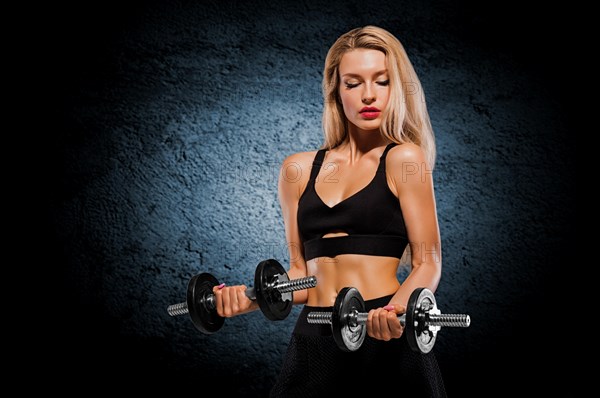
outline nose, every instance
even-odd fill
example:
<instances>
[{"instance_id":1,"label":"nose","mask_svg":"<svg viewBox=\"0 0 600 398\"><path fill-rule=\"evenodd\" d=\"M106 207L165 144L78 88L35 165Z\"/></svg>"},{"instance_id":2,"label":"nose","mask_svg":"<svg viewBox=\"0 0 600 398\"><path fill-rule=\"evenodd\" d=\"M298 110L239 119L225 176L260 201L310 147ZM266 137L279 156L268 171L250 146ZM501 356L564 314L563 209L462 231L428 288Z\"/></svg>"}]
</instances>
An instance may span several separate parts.
<instances>
[{"instance_id":1,"label":"nose","mask_svg":"<svg viewBox=\"0 0 600 398\"><path fill-rule=\"evenodd\" d=\"M367 104L365 105L369 105L375 101L375 98L373 97L369 97L367 98L362 98L362 103Z\"/></svg>"},{"instance_id":2,"label":"nose","mask_svg":"<svg viewBox=\"0 0 600 398\"><path fill-rule=\"evenodd\" d=\"M365 88L362 94L362 103L368 105L376 101L374 90L367 84L365 84Z\"/></svg>"}]
</instances>

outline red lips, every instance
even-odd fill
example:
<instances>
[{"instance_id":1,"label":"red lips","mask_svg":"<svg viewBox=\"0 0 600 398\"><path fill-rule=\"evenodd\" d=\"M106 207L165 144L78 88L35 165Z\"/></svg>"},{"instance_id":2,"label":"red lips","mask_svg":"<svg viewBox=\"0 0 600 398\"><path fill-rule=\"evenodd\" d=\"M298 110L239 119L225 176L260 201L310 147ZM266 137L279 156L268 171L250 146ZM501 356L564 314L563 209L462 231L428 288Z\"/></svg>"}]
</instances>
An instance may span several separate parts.
<instances>
[{"instance_id":1,"label":"red lips","mask_svg":"<svg viewBox=\"0 0 600 398\"><path fill-rule=\"evenodd\" d=\"M361 116L365 119L373 119L377 118L380 114L381 112L378 108L374 107L363 107L360 111Z\"/></svg>"},{"instance_id":2,"label":"red lips","mask_svg":"<svg viewBox=\"0 0 600 398\"><path fill-rule=\"evenodd\" d=\"M374 107L363 107L360 111L360 113L369 112L380 112L380 110L378 108Z\"/></svg>"}]
</instances>

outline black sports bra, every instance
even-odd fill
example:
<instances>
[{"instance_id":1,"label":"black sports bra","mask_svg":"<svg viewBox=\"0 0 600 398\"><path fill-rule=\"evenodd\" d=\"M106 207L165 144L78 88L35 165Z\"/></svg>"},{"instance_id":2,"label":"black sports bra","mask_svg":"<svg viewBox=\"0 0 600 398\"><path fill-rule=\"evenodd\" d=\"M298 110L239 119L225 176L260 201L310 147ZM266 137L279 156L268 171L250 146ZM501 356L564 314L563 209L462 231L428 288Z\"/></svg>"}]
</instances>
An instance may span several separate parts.
<instances>
[{"instance_id":1,"label":"black sports bra","mask_svg":"<svg viewBox=\"0 0 600 398\"><path fill-rule=\"evenodd\" d=\"M297 218L299 231L304 247L304 256L306 261L319 257L334 257L341 254L360 254L401 258L408 243L407 233L398 198L390 190L387 183L385 161L388 151L397 144L393 143L387 145L380 158L378 168L374 177L366 187L332 207L327 206L318 195L315 188L315 181L321 168L326 150L322 149L318 151L313 162L310 178L307 186L299 200ZM324 238L322 236L335 231L347 232L347 236Z\"/></svg>"}]
</instances>

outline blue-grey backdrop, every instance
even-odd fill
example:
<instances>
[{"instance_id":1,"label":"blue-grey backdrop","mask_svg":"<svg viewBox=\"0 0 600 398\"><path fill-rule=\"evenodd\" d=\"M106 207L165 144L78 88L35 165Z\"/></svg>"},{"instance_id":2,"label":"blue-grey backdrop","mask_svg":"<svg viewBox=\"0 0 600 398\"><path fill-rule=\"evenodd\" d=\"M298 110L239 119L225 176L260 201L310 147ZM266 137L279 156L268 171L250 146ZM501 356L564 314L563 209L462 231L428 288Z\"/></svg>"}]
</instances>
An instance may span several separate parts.
<instances>
[{"instance_id":1,"label":"blue-grey backdrop","mask_svg":"<svg viewBox=\"0 0 600 398\"><path fill-rule=\"evenodd\" d=\"M565 263L568 238L572 231L574 181L572 177L574 144L565 138L567 123L562 96L566 88L551 49L561 38L548 19L545 26L530 27L530 15L510 11L510 5L484 6L462 2L381 1L377 2L297 0L293 2L220 0L208 2L163 1L122 3L93 2L61 9L46 34L55 95L49 106L55 106L59 129L47 146L52 160L47 163L50 233L48 254L59 261L60 304L72 310L54 317L60 336L56 343L68 373L87 380L129 380L138 386L152 387L175 376L202 386L197 392L222 392L229 396L264 397L278 371L299 308L286 321L270 323L258 312L228 320L222 331L210 336L199 334L186 317L169 318L166 306L184 299L187 280L203 270L230 284L250 283L257 263L271 257L286 264L288 257L277 194L277 168L285 157L297 151L315 150L322 144L320 78L327 49L339 35L354 27L372 24L388 29L402 41L420 77L437 138L438 158L434 175L444 256L443 276L436 296L443 312L468 312L474 321L468 330L443 330L435 348L452 397L488 395L473 385L476 379L497 391L511 391L518 383L534 392L544 379L533 378L527 369L543 367L545 379L557 374L537 359L544 349L536 341L540 318L552 311L546 300L552 295L559 267ZM107 363L100 372L88 371L94 363ZM511 366L495 366L507 360Z\"/></svg>"}]
</instances>

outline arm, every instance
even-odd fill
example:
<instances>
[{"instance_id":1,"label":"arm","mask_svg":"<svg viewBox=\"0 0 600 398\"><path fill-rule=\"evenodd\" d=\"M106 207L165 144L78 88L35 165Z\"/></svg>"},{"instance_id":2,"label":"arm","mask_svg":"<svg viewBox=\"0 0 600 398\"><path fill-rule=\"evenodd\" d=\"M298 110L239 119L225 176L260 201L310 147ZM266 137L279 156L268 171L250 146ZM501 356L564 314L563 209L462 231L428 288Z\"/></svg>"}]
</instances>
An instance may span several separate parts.
<instances>
[{"instance_id":1,"label":"arm","mask_svg":"<svg viewBox=\"0 0 600 398\"><path fill-rule=\"evenodd\" d=\"M442 259L441 254L441 243L436 208L431 167L427 165L424 154L418 146L410 144L405 144L390 152L390 170L400 203L407 231L412 256L410 273L392 299L390 303L406 306L411 293L418 287L425 287L435 292L441 276Z\"/></svg>"},{"instance_id":2,"label":"arm","mask_svg":"<svg viewBox=\"0 0 600 398\"><path fill-rule=\"evenodd\" d=\"M303 251L299 234L296 217L299 198L308 182L314 151L311 158L310 153L300 153L292 155L285 159L280 170L278 189L279 196L285 227L285 231L290 257L290 267L288 274L290 280L307 276L306 264L304 260ZM216 285L213 289L216 300L216 307L218 315L222 317L231 317L257 310L259 307L257 302L249 299L245 294L247 288L244 284L218 288ZM301 290L293 293L295 304L303 303L307 301L308 294L306 290Z\"/></svg>"},{"instance_id":3,"label":"arm","mask_svg":"<svg viewBox=\"0 0 600 398\"><path fill-rule=\"evenodd\" d=\"M290 279L301 278L307 276L307 268L304 256L303 246L300 237L297 221L298 202L308 182L310 174L311 161L314 156L314 153L300 153L292 155L285 159L280 170L278 188L279 198L285 229L286 241L288 245L290 267L288 273ZM303 290L294 292L294 303L299 304L306 303L308 296L307 290Z\"/></svg>"},{"instance_id":4,"label":"arm","mask_svg":"<svg viewBox=\"0 0 600 398\"><path fill-rule=\"evenodd\" d=\"M411 252L411 272L394 295L386 307L370 311L367 323L367 329L370 336L383 340L401 337L402 330L396 314L405 312L410 295L417 287L425 287L435 292L441 276L441 245L431 170L420 147L413 144L403 144L392 149L388 155L388 175L400 202L409 240Z\"/></svg>"}]
</instances>

